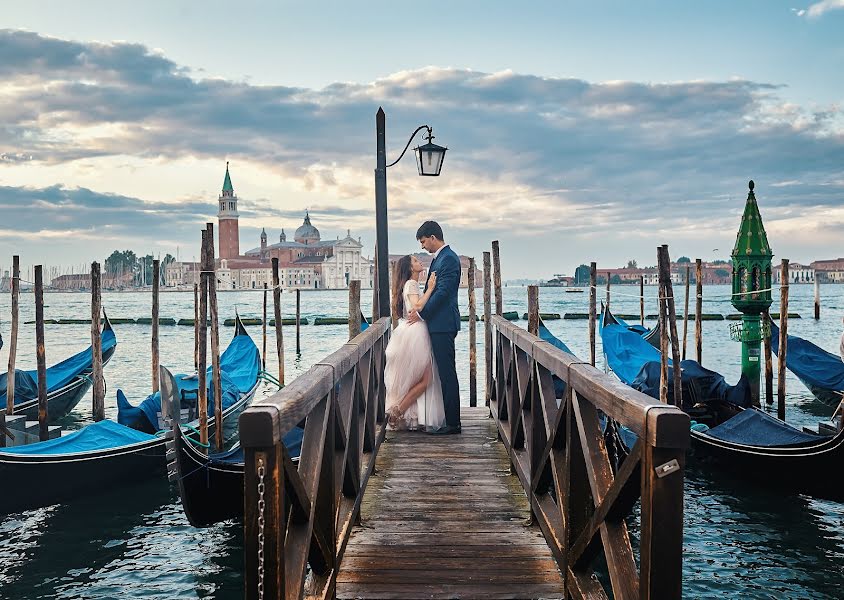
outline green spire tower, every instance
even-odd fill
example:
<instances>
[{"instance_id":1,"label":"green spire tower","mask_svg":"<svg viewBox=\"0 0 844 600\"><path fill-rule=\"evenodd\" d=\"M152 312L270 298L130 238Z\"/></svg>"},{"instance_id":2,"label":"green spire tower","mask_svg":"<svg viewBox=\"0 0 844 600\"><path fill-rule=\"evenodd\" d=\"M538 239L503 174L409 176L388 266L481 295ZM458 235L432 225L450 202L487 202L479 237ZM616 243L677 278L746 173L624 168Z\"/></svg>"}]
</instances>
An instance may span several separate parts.
<instances>
[{"instance_id":1,"label":"green spire tower","mask_svg":"<svg viewBox=\"0 0 844 600\"><path fill-rule=\"evenodd\" d=\"M767 237L754 193L754 183L751 179L749 183L749 191L735 246L732 252L732 305L743 314L741 328L735 327L732 332L733 338L742 342L742 371L750 380L753 403L758 406L760 395L760 382L761 342L768 328L761 325L760 313L767 311L772 302L771 293L771 263L773 255Z\"/></svg>"}]
</instances>

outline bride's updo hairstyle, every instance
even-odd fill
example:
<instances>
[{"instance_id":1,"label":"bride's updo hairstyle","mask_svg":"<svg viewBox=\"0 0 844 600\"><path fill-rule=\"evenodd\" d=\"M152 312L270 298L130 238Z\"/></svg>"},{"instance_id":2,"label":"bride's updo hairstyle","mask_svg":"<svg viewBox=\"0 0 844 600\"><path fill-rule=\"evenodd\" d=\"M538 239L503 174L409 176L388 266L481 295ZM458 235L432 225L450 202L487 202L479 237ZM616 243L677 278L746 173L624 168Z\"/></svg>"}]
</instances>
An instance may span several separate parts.
<instances>
[{"instance_id":1,"label":"bride's updo hairstyle","mask_svg":"<svg viewBox=\"0 0 844 600\"><path fill-rule=\"evenodd\" d=\"M392 306L394 318L398 319L403 317L404 313L404 287L407 281L411 279L413 275L412 270L411 255L405 255L398 260L394 265L393 274L393 285Z\"/></svg>"}]
</instances>

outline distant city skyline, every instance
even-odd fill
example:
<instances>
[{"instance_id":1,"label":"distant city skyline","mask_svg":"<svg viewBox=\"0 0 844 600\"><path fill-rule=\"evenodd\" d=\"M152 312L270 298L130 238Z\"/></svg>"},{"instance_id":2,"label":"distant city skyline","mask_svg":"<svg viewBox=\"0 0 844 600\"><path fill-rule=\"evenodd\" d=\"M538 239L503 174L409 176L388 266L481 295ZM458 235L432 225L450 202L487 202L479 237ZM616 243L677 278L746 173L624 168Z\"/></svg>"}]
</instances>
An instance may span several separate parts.
<instances>
[{"instance_id":1,"label":"distant city skyline","mask_svg":"<svg viewBox=\"0 0 844 600\"><path fill-rule=\"evenodd\" d=\"M776 260L783 257L802 263L844 255L844 28L844 0L715 2L539 2L520 7L472 0L450 4L448 18L430 20L417 6L375 1L365 7L339 2L279 3L167 2L117 3L100 0L63 4L34 0L4 7L4 29L0 31L0 128L0 269L19 253L23 264L76 265L104 259L112 250L132 249L137 254L197 256L202 225L215 219L225 162L230 161L240 199L241 252L256 246L262 226L275 232L298 225L306 208L325 235L359 232L367 255L374 246L374 115L380 105L386 110L388 158L395 160L415 127L426 122L449 152L440 178L417 178L411 156L388 171L391 254L416 252L415 229L427 217L440 221L457 252L480 259L492 239L500 240L504 279L547 278L593 260L607 267L656 263L656 247L667 242L673 257L729 258L751 178Z\"/></svg>"}]
</instances>

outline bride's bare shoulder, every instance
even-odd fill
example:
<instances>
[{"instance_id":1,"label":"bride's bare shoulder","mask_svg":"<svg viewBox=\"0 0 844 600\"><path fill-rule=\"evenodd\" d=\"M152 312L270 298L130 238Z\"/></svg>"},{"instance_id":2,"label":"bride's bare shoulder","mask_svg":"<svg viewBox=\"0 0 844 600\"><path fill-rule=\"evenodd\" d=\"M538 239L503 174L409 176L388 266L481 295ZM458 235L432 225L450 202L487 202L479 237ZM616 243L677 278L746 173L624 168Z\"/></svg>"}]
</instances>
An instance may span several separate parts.
<instances>
[{"instance_id":1,"label":"bride's bare shoulder","mask_svg":"<svg viewBox=\"0 0 844 600\"><path fill-rule=\"evenodd\" d=\"M419 283L413 279L409 279L405 284L404 289L405 293L412 294L419 294Z\"/></svg>"}]
</instances>

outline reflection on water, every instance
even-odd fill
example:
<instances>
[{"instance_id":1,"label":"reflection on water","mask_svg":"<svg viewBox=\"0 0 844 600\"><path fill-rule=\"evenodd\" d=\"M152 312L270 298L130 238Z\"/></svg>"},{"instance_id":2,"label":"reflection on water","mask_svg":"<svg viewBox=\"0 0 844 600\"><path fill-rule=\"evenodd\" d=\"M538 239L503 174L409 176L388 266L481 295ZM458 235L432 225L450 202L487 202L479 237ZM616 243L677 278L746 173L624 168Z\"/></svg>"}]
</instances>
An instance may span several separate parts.
<instances>
[{"instance_id":1,"label":"reflection on water","mask_svg":"<svg viewBox=\"0 0 844 600\"><path fill-rule=\"evenodd\" d=\"M242 598L242 533L240 525L231 522L203 530L189 527L177 498L163 479L126 489L115 489L74 503L0 517L0 598L28 599L151 598ZM844 505L765 490L710 471L691 460L687 471L684 576L686 598L838 598L844 581ZM120 386L134 404L146 397L151 381L149 325L115 325L119 347L105 374L107 380L106 415L116 416L115 391ZM285 327L285 366L288 382L346 341L346 326L308 326L302 326L302 353L295 354L295 327ZM807 318L789 321L789 332L809 339L831 351L837 350L844 310L844 286L822 286L823 318L820 322ZM730 340L727 321L703 321L704 365L722 372L732 383L740 374L740 347ZM180 373L192 367L193 327L161 327L161 363ZM87 325L46 326L47 364L59 361L90 343L90 329ZM830 409L813 401L805 388L789 373L787 378L789 422L807 426L829 416ZM318 315L338 316L347 313L346 291L302 293L302 315L311 320ZM150 315L149 294L105 293L103 302L111 317L140 317ZM561 288L544 288L539 292L543 312L587 312L589 294L566 294ZM87 294L48 294L46 318L78 318L90 313ZM236 308L243 317L261 316L261 293L220 293L221 318L232 318ZM581 356L588 356L587 321L547 321L548 328ZM192 293L164 293L161 300L161 315L178 319L193 317ZM468 336L466 327L457 338L458 366L463 404L468 404ZM705 287L704 312L730 314L727 286ZM612 304L617 312L638 314L638 287L616 286ZM34 369L34 325L21 325L18 367ZM813 286L792 286L789 310L811 316ZM504 310L526 311L526 289L518 287L504 288ZM90 422L90 393L63 423L74 428ZM0 328L8 336L9 295L0 296ZM33 320L34 310L31 293L21 298L21 321ZM656 287L648 287L646 314L656 313ZM295 313L295 295L282 294L284 315ZM277 374L273 339L268 344L267 371ZM479 397L483 398L484 366L479 364ZM261 327L247 328L260 348ZM220 333L224 344L230 339L234 329L228 326ZM460 296L461 312L468 312L465 289ZM8 348L0 349L0 365L6 365ZM364 314L369 314L369 293L364 291ZM693 348L693 325L688 344Z\"/></svg>"}]
</instances>

